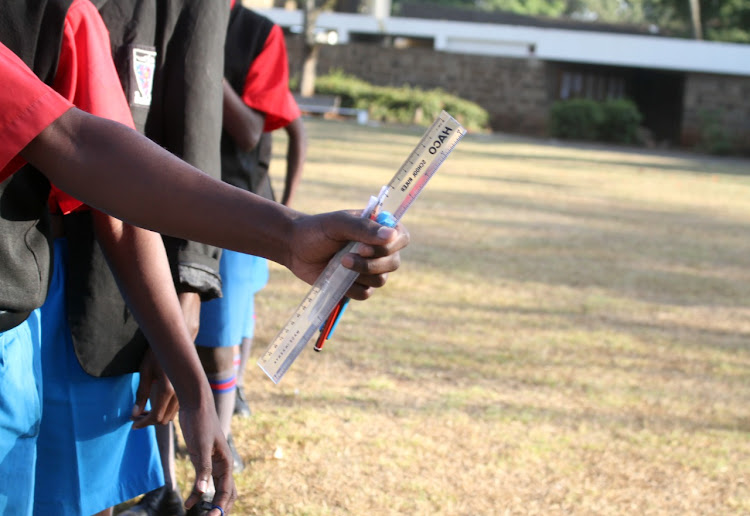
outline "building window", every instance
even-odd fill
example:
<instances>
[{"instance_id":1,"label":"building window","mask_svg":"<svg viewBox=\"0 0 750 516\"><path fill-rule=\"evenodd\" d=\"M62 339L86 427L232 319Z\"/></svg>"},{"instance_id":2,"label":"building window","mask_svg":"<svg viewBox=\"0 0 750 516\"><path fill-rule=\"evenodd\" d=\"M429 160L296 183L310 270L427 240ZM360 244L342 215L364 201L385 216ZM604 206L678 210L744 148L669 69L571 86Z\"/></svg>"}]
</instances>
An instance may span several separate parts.
<instances>
[{"instance_id":1,"label":"building window","mask_svg":"<svg viewBox=\"0 0 750 516\"><path fill-rule=\"evenodd\" d=\"M564 100L575 98L583 98L595 100L603 100L624 98L626 91L626 78L620 75L606 72L564 70L559 73L559 84L557 94L559 99Z\"/></svg>"}]
</instances>

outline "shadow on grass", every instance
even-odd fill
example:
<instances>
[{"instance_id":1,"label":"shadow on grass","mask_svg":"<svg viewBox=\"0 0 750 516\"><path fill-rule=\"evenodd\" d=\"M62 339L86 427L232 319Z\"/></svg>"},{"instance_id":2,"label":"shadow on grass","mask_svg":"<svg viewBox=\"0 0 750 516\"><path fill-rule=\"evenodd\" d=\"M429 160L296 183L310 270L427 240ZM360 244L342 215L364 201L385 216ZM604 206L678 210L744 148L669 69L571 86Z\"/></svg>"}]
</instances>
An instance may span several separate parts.
<instances>
[{"instance_id":1,"label":"shadow on grass","mask_svg":"<svg viewBox=\"0 0 750 516\"><path fill-rule=\"evenodd\" d=\"M687 348L704 349L708 347L720 351L730 353L740 352L750 360L750 351L746 344L750 339L750 331L733 331L718 329L708 329L699 326L668 321L646 321L623 317L615 317L599 312L590 313L583 305L578 309L536 308L525 306L505 306L499 307L476 303L441 301L435 301L430 304L436 313L461 311L467 314L464 324L471 325L475 319L482 319L486 316L497 318L498 324L509 316L527 316L539 321L543 320L545 331L552 331L556 329L584 328L588 331L605 331L617 334L651 334L655 336L672 336L679 337L680 347ZM491 352L497 351L501 346L486 348L487 355L480 349L471 351L477 355L477 362L481 363L490 357ZM487 337L489 341L506 339L497 329L493 332L488 330ZM432 319L430 314L425 314L423 321L416 320L410 315L411 323L417 325L427 325Z\"/></svg>"},{"instance_id":2,"label":"shadow on grass","mask_svg":"<svg viewBox=\"0 0 750 516\"><path fill-rule=\"evenodd\" d=\"M574 162L593 165L629 166L634 169L649 168L667 171L684 171L698 173L723 174L737 176L750 176L750 159L742 157L724 156L715 156L679 149L652 149L633 146L530 138L507 135L476 136L469 134L464 141L480 144L472 148L472 155L480 158L515 161L521 160L538 161L543 163L556 162ZM544 150L544 154L530 153L502 152L504 146L518 146L519 144L538 147ZM637 158L625 162L608 157L596 158L597 153L616 153ZM486 147L487 142L502 149L498 151L488 151L478 150ZM679 160L679 163L665 163L664 160ZM568 154L570 150L581 152L575 155ZM555 153L556 149L563 153Z\"/></svg>"},{"instance_id":3,"label":"shadow on grass","mask_svg":"<svg viewBox=\"0 0 750 516\"><path fill-rule=\"evenodd\" d=\"M656 414L636 406L610 407L592 402L591 406L582 408L563 407L559 408L548 406L544 403L534 404L523 402L514 403L505 401L486 402L482 401L462 402L458 407L443 400L416 401L399 397L377 396L367 390L355 390L350 396L320 396L307 392L302 401L307 409L319 409L327 412L358 410L392 414L394 418L403 417L408 420L416 413L424 415L434 414L444 418L450 418L452 412L467 415L479 421L509 422L514 421L537 424L546 423L575 430L584 427L588 433L592 428L607 429L620 433L629 430L637 432L644 430L661 434L668 434L675 431L691 433L718 431L742 434L750 431L750 418L743 416L724 416L708 419L698 414L694 416L674 414L663 410ZM281 394L270 393L270 403L276 407L295 407L301 403L301 399ZM509 385L511 391L517 387Z\"/></svg>"},{"instance_id":4,"label":"shadow on grass","mask_svg":"<svg viewBox=\"0 0 750 516\"><path fill-rule=\"evenodd\" d=\"M591 151L579 156L571 156L559 154L532 154L474 151L471 156L487 160L504 160L509 163L517 161L526 161L550 164L564 164L568 168L577 168L581 165L588 166L595 165L606 171L606 167L625 167L632 168L635 173L639 169L654 169L664 171L687 172L698 174L715 174L750 177L750 160L744 160L736 158L707 158L691 156L655 156L685 160L678 163L669 163L659 160L624 161L608 158L593 158ZM646 157L641 153L636 153L640 157ZM619 149L612 149L618 152L623 152Z\"/></svg>"},{"instance_id":5,"label":"shadow on grass","mask_svg":"<svg viewBox=\"0 0 750 516\"><path fill-rule=\"evenodd\" d=\"M435 274L444 274L445 269L465 276L475 275L478 282L493 278L561 285L577 288L598 287L629 298L680 306L705 305L745 306L750 296L750 276L747 257L750 253L749 226L714 214L683 210L636 209L625 206L584 207L542 203L506 196L438 191L431 192L431 202L436 206L447 206L440 215L452 221L453 227L464 228L474 236L454 239L445 231L445 238L436 238L435 233L441 226L431 229L421 225L418 231L430 234L429 243L406 251L423 266L435 268ZM474 202L479 206L495 205L511 214L528 213L530 221L502 221L500 215L467 213Z\"/></svg>"}]
</instances>

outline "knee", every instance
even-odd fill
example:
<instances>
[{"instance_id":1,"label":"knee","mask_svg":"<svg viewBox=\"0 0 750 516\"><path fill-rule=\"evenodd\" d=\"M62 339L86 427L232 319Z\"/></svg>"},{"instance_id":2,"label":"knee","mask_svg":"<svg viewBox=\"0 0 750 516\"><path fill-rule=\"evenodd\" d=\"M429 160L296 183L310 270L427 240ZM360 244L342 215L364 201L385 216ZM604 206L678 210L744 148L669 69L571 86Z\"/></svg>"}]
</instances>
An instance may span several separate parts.
<instances>
[{"instance_id":1,"label":"knee","mask_svg":"<svg viewBox=\"0 0 750 516\"><path fill-rule=\"evenodd\" d=\"M227 371L234 368L234 361L235 351L234 347L220 347L212 348L200 346L196 346L197 351L205 372L209 374L213 374Z\"/></svg>"},{"instance_id":2,"label":"knee","mask_svg":"<svg viewBox=\"0 0 750 516\"><path fill-rule=\"evenodd\" d=\"M200 326L200 318L189 318L185 320L188 332L194 342L199 332Z\"/></svg>"}]
</instances>

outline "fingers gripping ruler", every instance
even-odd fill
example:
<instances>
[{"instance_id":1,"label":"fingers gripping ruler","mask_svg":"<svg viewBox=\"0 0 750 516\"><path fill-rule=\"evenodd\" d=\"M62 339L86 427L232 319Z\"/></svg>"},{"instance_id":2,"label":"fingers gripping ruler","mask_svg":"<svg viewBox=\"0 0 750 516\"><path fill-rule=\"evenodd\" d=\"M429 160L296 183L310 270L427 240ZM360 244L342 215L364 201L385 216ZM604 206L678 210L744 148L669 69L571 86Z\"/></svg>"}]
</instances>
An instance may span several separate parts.
<instances>
[{"instance_id":1,"label":"fingers gripping ruler","mask_svg":"<svg viewBox=\"0 0 750 516\"><path fill-rule=\"evenodd\" d=\"M309 341L321 327L359 275L341 265L341 258L349 252L357 253L359 244L351 241L333 257L286 324L272 342L258 362L259 367L277 384ZM432 176L465 134L466 130L444 110L422 138L388 185L384 186L377 197L372 197L362 216L372 218L385 225L394 226L398 223Z\"/></svg>"}]
</instances>

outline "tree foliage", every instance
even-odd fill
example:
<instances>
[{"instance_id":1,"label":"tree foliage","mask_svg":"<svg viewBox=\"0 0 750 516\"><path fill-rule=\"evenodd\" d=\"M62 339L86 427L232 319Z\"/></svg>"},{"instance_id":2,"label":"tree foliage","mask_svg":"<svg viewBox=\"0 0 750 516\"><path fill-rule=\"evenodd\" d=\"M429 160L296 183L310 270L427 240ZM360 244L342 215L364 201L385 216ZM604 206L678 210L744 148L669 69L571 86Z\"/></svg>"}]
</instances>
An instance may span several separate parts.
<instances>
[{"instance_id":1,"label":"tree foliage","mask_svg":"<svg viewBox=\"0 0 750 516\"><path fill-rule=\"evenodd\" d=\"M597 22L630 24L654 30L666 35L689 38L693 36L691 21L690 0L394 0L395 6L400 1L407 1L411 3L437 3L441 5L489 11L503 11L523 15L567 18ZM700 16L704 37L708 40L750 43L750 0L700 0Z\"/></svg>"},{"instance_id":2,"label":"tree foliage","mask_svg":"<svg viewBox=\"0 0 750 516\"><path fill-rule=\"evenodd\" d=\"M565 0L482 0L479 4L484 8L491 10L505 11L522 14L556 17L565 14L567 1Z\"/></svg>"}]
</instances>

